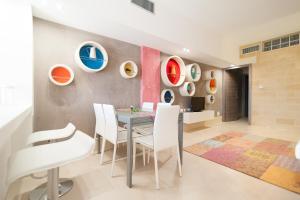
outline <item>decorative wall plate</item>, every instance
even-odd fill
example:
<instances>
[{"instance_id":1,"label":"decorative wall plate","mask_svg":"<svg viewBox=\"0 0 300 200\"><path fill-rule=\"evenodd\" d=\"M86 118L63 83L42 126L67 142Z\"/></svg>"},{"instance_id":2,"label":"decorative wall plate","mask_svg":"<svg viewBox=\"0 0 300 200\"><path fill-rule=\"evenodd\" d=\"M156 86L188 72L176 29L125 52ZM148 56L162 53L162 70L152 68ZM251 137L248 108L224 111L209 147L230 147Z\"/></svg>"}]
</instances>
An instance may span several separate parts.
<instances>
[{"instance_id":1,"label":"decorative wall plate","mask_svg":"<svg viewBox=\"0 0 300 200\"><path fill-rule=\"evenodd\" d=\"M179 89L180 94L183 96L193 96L195 93L195 84L192 82L185 82Z\"/></svg>"},{"instance_id":2,"label":"decorative wall plate","mask_svg":"<svg viewBox=\"0 0 300 200\"><path fill-rule=\"evenodd\" d=\"M121 76L127 79L132 78L134 78L138 73L138 68L135 62L131 61L127 61L123 62L120 66L120 72Z\"/></svg>"},{"instance_id":3,"label":"decorative wall plate","mask_svg":"<svg viewBox=\"0 0 300 200\"><path fill-rule=\"evenodd\" d=\"M207 95L205 99L206 99L206 103L209 104L214 104L215 100L215 96L213 95Z\"/></svg>"},{"instance_id":4,"label":"decorative wall plate","mask_svg":"<svg viewBox=\"0 0 300 200\"><path fill-rule=\"evenodd\" d=\"M208 94L215 94L217 91L217 83L216 79L211 79L207 81L206 82L206 90Z\"/></svg>"},{"instance_id":5,"label":"decorative wall plate","mask_svg":"<svg viewBox=\"0 0 300 200\"><path fill-rule=\"evenodd\" d=\"M108 56L106 50L99 44L95 42L91 41L87 41L80 44L75 54L75 60L76 62L81 68L87 72L97 72L102 70L107 66L108 60Z\"/></svg>"},{"instance_id":6,"label":"decorative wall plate","mask_svg":"<svg viewBox=\"0 0 300 200\"><path fill-rule=\"evenodd\" d=\"M58 64L53 66L49 69L48 76L52 83L53 83L60 86L65 86L69 84L73 81L74 77L74 73L72 69L69 67L63 64Z\"/></svg>"},{"instance_id":7,"label":"decorative wall plate","mask_svg":"<svg viewBox=\"0 0 300 200\"><path fill-rule=\"evenodd\" d=\"M172 104L173 103L175 99L175 95L172 89L164 89L161 93L161 101L164 103L168 103Z\"/></svg>"},{"instance_id":8,"label":"decorative wall plate","mask_svg":"<svg viewBox=\"0 0 300 200\"><path fill-rule=\"evenodd\" d=\"M204 74L204 80L216 79L215 78L215 71L213 70L207 70L209 71L205 71Z\"/></svg>"},{"instance_id":9,"label":"decorative wall plate","mask_svg":"<svg viewBox=\"0 0 300 200\"><path fill-rule=\"evenodd\" d=\"M163 81L166 86L173 87L179 86L184 82L185 78L185 65L183 61L180 57L176 56L171 56L165 59L164 59L161 65L161 76Z\"/></svg>"},{"instance_id":10,"label":"decorative wall plate","mask_svg":"<svg viewBox=\"0 0 300 200\"><path fill-rule=\"evenodd\" d=\"M200 80L201 76L201 70L200 66L196 63L192 63L194 64L186 65L186 80L191 82L195 82Z\"/></svg>"}]
</instances>

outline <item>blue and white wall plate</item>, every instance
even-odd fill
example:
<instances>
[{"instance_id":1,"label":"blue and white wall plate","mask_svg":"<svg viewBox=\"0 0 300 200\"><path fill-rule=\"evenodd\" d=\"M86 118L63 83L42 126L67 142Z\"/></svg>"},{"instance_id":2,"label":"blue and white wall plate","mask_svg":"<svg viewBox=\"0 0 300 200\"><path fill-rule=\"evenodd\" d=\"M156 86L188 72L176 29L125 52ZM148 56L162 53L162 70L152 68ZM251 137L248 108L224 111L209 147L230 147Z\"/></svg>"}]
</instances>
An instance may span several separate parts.
<instances>
[{"instance_id":1,"label":"blue and white wall plate","mask_svg":"<svg viewBox=\"0 0 300 200\"><path fill-rule=\"evenodd\" d=\"M206 99L206 103L209 104L214 104L215 100L215 96L213 95L207 95L205 99Z\"/></svg>"},{"instance_id":2,"label":"blue and white wall plate","mask_svg":"<svg viewBox=\"0 0 300 200\"><path fill-rule=\"evenodd\" d=\"M107 66L108 60L108 56L106 50L99 44L95 42L91 41L86 41L79 45L79 46L75 54L75 60L79 67L83 69L84 71L89 72L97 72L102 70Z\"/></svg>"},{"instance_id":3,"label":"blue and white wall plate","mask_svg":"<svg viewBox=\"0 0 300 200\"><path fill-rule=\"evenodd\" d=\"M200 80L201 76L201 70L200 66L196 63L191 64L187 65L186 66L186 80L191 82L195 82Z\"/></svg>"},{"instance_id":4,"label":"blue and white wall plate","mask_svg":"<svg viewBox=\"0 0 300 200\"><path fill-rule=\"evenodd\" d=\"M195 89L195 84L192 82L184 82L184 84L179 88L179 92L181 95L182 96L194 96L196 88Z\"/></svg>"},{"instance_id":5,"label":"blue and white wall plate","mask_svg":"<svg viewBox=\"0 0 300 200\"><path fill-rule=\"evenodd\" d=\"M169 103L171 104L173 103L175 99L175 95L172 89L164 89L161 93L161 102L165 103Z\"/></svg>"}]
</instances>

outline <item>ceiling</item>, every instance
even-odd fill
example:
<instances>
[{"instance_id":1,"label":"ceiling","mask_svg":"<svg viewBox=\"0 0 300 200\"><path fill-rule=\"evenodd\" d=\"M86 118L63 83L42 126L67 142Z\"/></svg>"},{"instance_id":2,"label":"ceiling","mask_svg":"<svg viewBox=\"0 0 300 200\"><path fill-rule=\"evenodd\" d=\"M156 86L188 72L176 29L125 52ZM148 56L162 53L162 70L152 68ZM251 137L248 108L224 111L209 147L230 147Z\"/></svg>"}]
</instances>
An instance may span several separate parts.
<instances>
[{"instance_id":1,"label":"ceiling","mask_svg":"<svg viewBox=\"0 0 300 200\"><path fill-rule=\"evenodd\" d=\"M300 0L225 0L152 0L155 4L155 14L150 13L130 3L130 0L87 0L83 1L77 0L32 0L33 15L37 17L94 33L110 37L142 46L143 45L158 49L169 54L174 54L200 62L213 65L219 67L227 67L235 62L231 57L226 57L226 52L224 55L224 40L232 35L236 36L236 32L253 27L260 26L291 15L300 12ZM281 28L275 27L270 32L274 33ZM260 32L256 32L254 37L257 39ZM184 48L188 48L190 52L183 51ZM225 51L234 51L237 49L233 48ZM251 37L246 40L252 41ZM243 37L242 34L237 37Z\"/></svg>"}]
</instances>

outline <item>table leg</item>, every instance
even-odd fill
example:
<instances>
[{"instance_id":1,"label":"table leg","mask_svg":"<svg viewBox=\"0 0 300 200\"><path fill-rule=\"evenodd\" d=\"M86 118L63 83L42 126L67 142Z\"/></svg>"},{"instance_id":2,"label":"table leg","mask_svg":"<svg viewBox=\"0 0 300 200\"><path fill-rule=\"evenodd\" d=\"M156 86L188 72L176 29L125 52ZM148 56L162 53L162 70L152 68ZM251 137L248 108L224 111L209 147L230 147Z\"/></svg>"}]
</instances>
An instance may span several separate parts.
<instances>
[{"instance_id":1,"label":"table leg","mask_svg":"<svg viewBox=\"0 0 300 200\"><path fill-rule=\"evenodd\" d=\"M99 135L98 136L98 152L99 154L102 153L101 150L101 139L103 139L103 137Z\"/></svg>"},{"instance_id":2,"label":"table leg","mask_svg":"<svg viewBox=\"0 0 300 200\"><path fill-rule=\"evenodd\" d=\"M179 147L180 155L181 165L183 162L183 116L179 116L178 125L178 137Z\"/></svg>"},{"instance_id":3,"label":"table leg","mask_svg":"<svg viewBox=\"0 0 300 200\"><path fill-rule=\"evenodd\" d=\"M130 189L132 186L132 175L133 159L132 155L133 153L133 149L132 132L132 120L131 118L128 124L127 144L127 185Z\"/></svg>"}]
</instances>

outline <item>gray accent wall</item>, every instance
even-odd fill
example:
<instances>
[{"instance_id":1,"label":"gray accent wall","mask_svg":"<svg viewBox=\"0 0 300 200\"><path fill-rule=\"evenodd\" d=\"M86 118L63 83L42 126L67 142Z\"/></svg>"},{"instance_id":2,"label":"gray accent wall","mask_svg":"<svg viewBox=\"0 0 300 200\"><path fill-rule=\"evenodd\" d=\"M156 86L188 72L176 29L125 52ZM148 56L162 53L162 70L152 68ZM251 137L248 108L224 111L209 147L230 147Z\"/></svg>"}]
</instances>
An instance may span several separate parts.
<instances>
[{"instance_id":1,"label":"gray accent wall","mask_svg":"<svg viewBox=\"0 0 300 200\"><path fill-rule=\"evenodd\" d=\"M34 34L34 131L63 128L69 122L74 123L77 128L92 136L94 135L95 118L93 108L93 103L104 103L113 104L117 108L129 107L130 105L139 106L140 94L140 47L135 45L72 28L40 19L34 18L33 22ZM90 40L100 43L106 50L109 58L107 67L102 71L95 73L87 73L77 66L74 60L75 51L82 42ZM74 70L75 74L75 79L70 85L61 87L53 84L48 77L48 71L54 64L66 64ZM206 105L206 109L212 109L218 112L222 113L221 99L222 95L222 70L205 64L198 63L203 71L214 69L216 72L218 91L216 95L216 102L212 105ZM120 75L119 68L120 64L127 60L133 60L139 67L139 72L138 76L132 79L125 79ZM178 87L172 88L176 96L175 104L178 104L185 108L189 107L190 97L181 97L178 91ZM196 83L196 92L195 96L206 96L205 81L202 79ZM184 59L185 64L190 64L194 62ZM166 58L167 54L161 53L161 59ZM166 88L161 81L161 90Z\"/></svg>"},{"instance_id":2,"label":"gray accent wall","mask_svg":"<svg viewBox=\"0 0 300 200\"><path fill-rule=\"evenodd\" d=\"M140 67L140 50L139 46L108 38L75 29L36 18L33 19L34 32L34 131L40 130L62 128L69 122L74 123L77 128L92 136L94 134L95 118L93 110L93 103L109 103L119 107L127 107L131 105L139 105L140 93L140 74L136 77L132 79L126 79L122 78L119 72L119 67L121 63L127 60L134 60ZM95 41L99 43L106 49L109 58L107 67L102 71L95 73L88 73L79 68L74 60L74 55L77 48L81 43L89 40ZM48 69L55 64L65 64L71 67L75 73L75 78L71 85L62 87L54 85L48 78Z\"/></svg>"}]
</instances>

